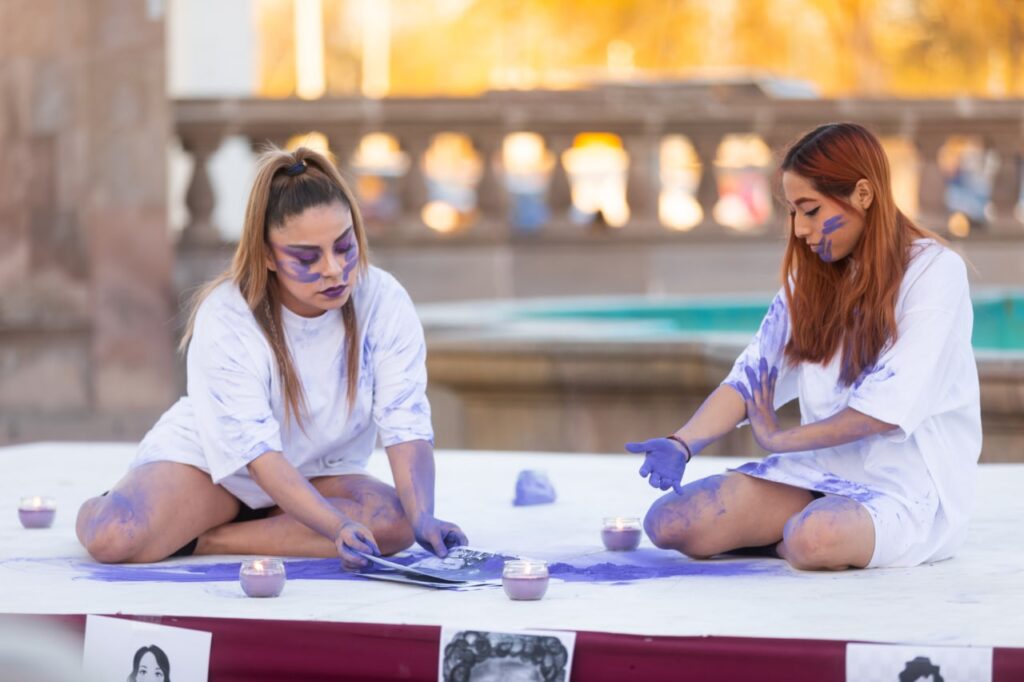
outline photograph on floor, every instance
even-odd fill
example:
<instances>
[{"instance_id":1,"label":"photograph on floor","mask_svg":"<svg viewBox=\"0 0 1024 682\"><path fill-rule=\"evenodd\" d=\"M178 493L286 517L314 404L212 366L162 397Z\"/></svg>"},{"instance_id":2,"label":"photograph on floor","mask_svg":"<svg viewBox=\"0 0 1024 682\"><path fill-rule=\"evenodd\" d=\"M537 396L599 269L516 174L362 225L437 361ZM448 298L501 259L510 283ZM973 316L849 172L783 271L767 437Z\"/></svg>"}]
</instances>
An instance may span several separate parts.
<instances>
[{"instance_id":1,"label":"photograph on floor","mask_svg":"<svg viewBox=\"0 0 1024 682\"><path fill-rule=\"evenodd\" d=\"M86 619L83 658L83 670L95 680L126 680L132 682L207 682L208 676L212 634L207 632L128 619L89 615Z\"/></svg>"},{"instance_id":2,"label":"photograph on floor","mask_svg":"<svg viewBox=\"0 0 1024 682\"><path fill-rule=\"evenodd\" d=\"M498 632L444 627L441 632L440 659L437 682L461 682L471 680L475 682L568 682L571 671L575 639L575 632L550 631Z\"/></svg>"}]
</instances>

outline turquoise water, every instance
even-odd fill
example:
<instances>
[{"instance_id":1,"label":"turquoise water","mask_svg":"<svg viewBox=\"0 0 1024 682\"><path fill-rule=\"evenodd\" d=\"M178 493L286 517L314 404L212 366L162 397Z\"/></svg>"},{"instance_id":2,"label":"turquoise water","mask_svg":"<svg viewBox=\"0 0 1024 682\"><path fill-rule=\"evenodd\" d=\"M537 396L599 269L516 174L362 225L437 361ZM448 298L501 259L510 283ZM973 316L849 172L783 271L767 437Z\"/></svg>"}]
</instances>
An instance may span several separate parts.
<instances>
[{"instance_id":1,"label":"turquoise water","mask_svg":"<svg viewBox=\"0 0 1024 682\"><path fill-rule=\"evenodd\" d=\"M632 307L620 304L607 307L582 308L554 307L549 309L524 312L522 317L536 319L586 321L613 323L641 322L651 327L654 334L667 331L682 332L739 332L752 334L757 330L771 299L759 300L750 300L725 303L719 302L695 302L683 304L652 305L644 302ZM975 348L981 350L1024 351L1024 293L980 298L974 301L975 320L972 340Z\"/></svg>"}]
</instances>

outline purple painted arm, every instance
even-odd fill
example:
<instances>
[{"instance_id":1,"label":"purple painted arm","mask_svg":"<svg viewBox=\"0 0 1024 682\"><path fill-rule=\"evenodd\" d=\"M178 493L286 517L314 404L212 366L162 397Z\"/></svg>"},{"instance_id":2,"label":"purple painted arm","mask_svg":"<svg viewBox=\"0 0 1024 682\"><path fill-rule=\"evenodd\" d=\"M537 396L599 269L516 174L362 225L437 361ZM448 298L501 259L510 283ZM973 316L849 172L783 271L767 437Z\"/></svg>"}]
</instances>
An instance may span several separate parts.
<instances>
[{"instance_id":1,"label":"purple painted arm","mask_svg":"<svg viewBox=\"0 0 1024 682\"><path fill-rule=\"evenodd\" d=\"M691 453L694 457L706 447L734 429L745 416L744 400L732 386L719 386L706 400L685 425L673 434L689 446ZM656 438L644 442L626 444L627 451L645 454L645 460L640 470L640 476L647 478L650 486L664 490L674 489L676 493L681 493L681 480L685 469L686 459L681 446L673 440L666 438Z\"/></svg>"},{"instance_id":2,"label":"purple painted arm","mask_svg":"<svg viewBox=\"0 0 1024 682\"><path fill-rule=\"evenodd\" d=\"M468 538L457 525L434 517L434 500L435 468L432 445L425 440L414 440L385 447L388 456L397 493L419 544L439 557L445 557L452 546L468 545Z\"/></svg>"},{"instance_id":3,"label":"purple painted arm","mask_svg":"<svg viewBox=\"0 0 1024 682\"><path fill-rule=\"evenodd\" d=\"M247 466L253 479L274 501L281 509L312 529L335 543L344 568L354 570L366 566L369 562L352 550L381 555L375 540L369 529L348 517L328 502L310 483L280 452L270 451L259 456Z\"/></svg>"}]
</instances>

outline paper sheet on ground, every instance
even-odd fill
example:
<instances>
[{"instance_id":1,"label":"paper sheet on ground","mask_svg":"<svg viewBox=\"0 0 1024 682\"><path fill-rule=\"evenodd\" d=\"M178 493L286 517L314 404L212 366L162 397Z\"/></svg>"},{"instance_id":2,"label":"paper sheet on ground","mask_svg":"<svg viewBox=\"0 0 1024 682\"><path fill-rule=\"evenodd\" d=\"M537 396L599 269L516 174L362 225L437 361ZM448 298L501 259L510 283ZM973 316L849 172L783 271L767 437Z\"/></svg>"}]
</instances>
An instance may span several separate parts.
<instances>
[{"instance_id":1,"label":"paper sheet on ground","mask_svg":"<svg viewBox=\"0 0 1024 682\"><path fill-rule=\"evenodd\" d=\"M382 571L362 573L363 577L441 588L461 588L476 587L493 584L500 578L504 562L517 557L466 547L456 547L451 549L444 559L432 555L408 565L364 553L360 553Z\"/></svg>"}]
</instances>

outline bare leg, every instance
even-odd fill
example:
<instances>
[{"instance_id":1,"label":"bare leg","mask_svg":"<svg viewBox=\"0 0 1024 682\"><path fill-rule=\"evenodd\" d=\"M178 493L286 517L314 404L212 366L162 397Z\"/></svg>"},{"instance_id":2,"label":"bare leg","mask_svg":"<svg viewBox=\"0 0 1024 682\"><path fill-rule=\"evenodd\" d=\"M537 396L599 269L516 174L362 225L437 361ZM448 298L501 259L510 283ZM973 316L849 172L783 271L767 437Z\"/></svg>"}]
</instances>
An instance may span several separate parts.
<instances>
[{"instance_id":1,"label":"bare leg","mask_svg":"<svg viewBox=\"0 0 1024 682\"><path fill-rule=\"evenodd\" d=\"M764 545L781 541L786 521L813 501L811 493L803 489L731 472L702 479L684 486L682 495L671 492L657 500L648 512L644 524L648 536L656 546L666 549L674 549L694 558L703 558L744 547Z\"/></svg>"},{"instance_id":2,"label":"bare leg","mask_svg":"<svg viewBox=\"0 0 1024 682\"><path fill-rule=\"evenodd\" d=\"M394 488L368 475L343 475L312 479L311 483L335 506L348 516L368 527L384 554L392 554L409 547L413 541L413 532ZM200 536L195 554L261 554L285 556L338 557L338 552L333 542L288 515L278 510L268 518L240 523L230 523L213 529Z\"/></svg>"},{"instance_id":3,"label":"bare leg","mask_svg":"<svg viewBox=\"0 0 1024 682\"><path fill-rule=\"evenodd\" d=\"M214 484L208 474L191 466L174 462L153 462L130 470L107 495L89 499L80 508L76 523L76 532L81 543L97 561L110 563L159 561L169 556L198 535L233 518L239 510L239 501L220 486Z\"/></svg>"},{"instance_id":4,"label":"bare leg","mask_svg":"<svg viewBox=\"0 0 1024 682\"><path fill-rule=\"evenodd\" d=\"M834 495L828 495L813 502L785 523L784 538L778 548L779 554L795 568L805 570L841 570L852 567L862 568L867 566L873 556L875 543L874 525L869 513L862 505L851 499Z\"/></svg>"}]
</instances>

